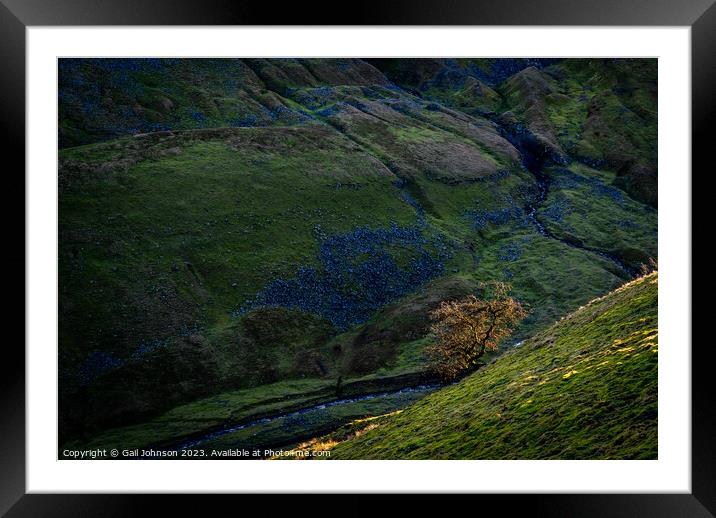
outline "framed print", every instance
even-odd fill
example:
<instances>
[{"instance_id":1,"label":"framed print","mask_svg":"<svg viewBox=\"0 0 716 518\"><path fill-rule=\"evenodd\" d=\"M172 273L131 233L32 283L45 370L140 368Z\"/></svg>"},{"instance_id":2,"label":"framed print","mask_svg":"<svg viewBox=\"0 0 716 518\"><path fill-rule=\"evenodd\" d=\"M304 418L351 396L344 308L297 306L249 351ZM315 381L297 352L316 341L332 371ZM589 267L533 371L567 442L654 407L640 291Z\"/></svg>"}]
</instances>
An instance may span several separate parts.
<instances>
[{"instance_id":1,"label":"framed print","mask_svg":"<svg viewBox=\"0 0 716 518\"><path fill-rule=\"evenodd\" d=\"M2 511L11 516L73 514L78 506L97 515L132 513L140 493L513 493L531 511L583 516L713 516L713 412L707 396L708 354L692 338L692 171L706 160L706 130L713 113L713 38L716 10L708 1L675 6L634 1L616 4L499 2L359 8L354 20L313 20L252 6L250 13L230 3L158 2L139 10L133 3L47 2L6 2L1 6L7 155L18 158L17 192L25 192L25 350L12 345L3 387Z\"/></svg>"}]
</instances>

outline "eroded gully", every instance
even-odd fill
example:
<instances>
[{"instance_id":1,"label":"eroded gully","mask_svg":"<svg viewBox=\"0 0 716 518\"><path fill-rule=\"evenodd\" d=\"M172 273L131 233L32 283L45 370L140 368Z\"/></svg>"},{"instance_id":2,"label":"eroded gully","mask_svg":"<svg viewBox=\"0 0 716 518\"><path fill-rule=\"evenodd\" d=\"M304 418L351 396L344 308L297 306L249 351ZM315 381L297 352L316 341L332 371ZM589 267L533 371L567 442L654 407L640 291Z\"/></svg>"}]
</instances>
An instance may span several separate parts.
<instances>
[{"instance_id":1,"label":"eroded gully","mask_svg":"<svg viewBox=\"0 0 716 518\"><path fill-rule=\"evenodd\" d=\"M551 232L539 219L538 212L548 195L550 186L550 178L544 171L545 167L558 163L530 131L523 127L507 127L498 123L500 134L514 146L520 153L523 167L533 175L538 189L537 196L532 200L527 200L527 218L533 225L540 235L557 241L570 247L594 254L608 260L618 267L620 271L624 273L624 278L634 278L637 273L635 269L624 263L621 259L614 255L561 237Z\"/></svg>"}]
</instances>

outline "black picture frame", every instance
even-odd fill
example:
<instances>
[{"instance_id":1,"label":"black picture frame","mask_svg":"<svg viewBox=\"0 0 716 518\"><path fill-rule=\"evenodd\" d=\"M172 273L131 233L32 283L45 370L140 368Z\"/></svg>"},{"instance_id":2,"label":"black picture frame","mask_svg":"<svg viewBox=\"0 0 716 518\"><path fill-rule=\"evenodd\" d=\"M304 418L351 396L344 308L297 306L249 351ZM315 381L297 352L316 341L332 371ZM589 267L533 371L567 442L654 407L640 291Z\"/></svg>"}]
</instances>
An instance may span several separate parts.
<instances>
[{"instance_id":1,"label":"black picture frame","mask_svg":"<svg viewBox=\"0 0 716 518\"><path fill-rule=\"evenodd\" d=\"M450 2L429 0L418 3L401 0L385 4L364 1L340 15L335 3L312 2L307 10L303 4L275 6L270 3L248 3L235 0L204 0L200 3L185 0L0 0L0 99L5 190L24 205L25 71L25 31L28 26L99 25L530 25L601 25L690 26L692 51L692 171L705 170L711 145L708 128L714 119L716 62L716 0L568 0L454 0ZM709 341L692 343L692 494L598 495L483 495L481 505L496 500L506 512L517 511L528 516L699 517L716 516L716 433L711 383L713 364L709 360ZM0 382L0 514L11 516L133 516L146 507L148 495L25 495L25 355L18 340L6 340ZM6 224L6 231L14 227L23 246L12 254L12 272L25 271L25 228ZM7 222L17 222L19 208L5 207ZM692 322L698 322L704 310L693 304ZM370 503L347 504L343 509L370 509ZM13 302L14 312L26 311L24 303ZM181 498L184 513L193 509ZM322 514L313 504L312 514ZM368 497L352 494L354 500ZM694 217L695 229L702 225ZM692 271L700 266L692 260ZM10 157L16 166L8 167Z\"/></svg>"}]
</instances>

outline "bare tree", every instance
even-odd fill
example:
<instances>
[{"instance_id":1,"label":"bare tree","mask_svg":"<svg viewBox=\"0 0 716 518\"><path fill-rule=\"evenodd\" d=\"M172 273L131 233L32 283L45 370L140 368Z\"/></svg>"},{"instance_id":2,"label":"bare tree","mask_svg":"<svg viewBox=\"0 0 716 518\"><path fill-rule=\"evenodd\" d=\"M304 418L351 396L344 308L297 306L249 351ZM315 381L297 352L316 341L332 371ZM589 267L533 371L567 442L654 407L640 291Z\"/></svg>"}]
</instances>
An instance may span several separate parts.
<instances>
[{"instance_id":1,"label":"bare tree","mask_svg":"<svg viewBox=\"0 0 716 518\"><path fill-rule=\"evenodd\" d=\"M515 325L528 314L522 304L508 295L511 288L508 283L494 282L489 285L492 289L492 295L483 301L472 295L458 301L445 301L429 315L433 322L431 329L437 341L428 348L432 369L446 380L453 380L462 373L479 366L478 360L488 351L496 350L501 340L510 335Z\"/></svg>"}]
</instances>

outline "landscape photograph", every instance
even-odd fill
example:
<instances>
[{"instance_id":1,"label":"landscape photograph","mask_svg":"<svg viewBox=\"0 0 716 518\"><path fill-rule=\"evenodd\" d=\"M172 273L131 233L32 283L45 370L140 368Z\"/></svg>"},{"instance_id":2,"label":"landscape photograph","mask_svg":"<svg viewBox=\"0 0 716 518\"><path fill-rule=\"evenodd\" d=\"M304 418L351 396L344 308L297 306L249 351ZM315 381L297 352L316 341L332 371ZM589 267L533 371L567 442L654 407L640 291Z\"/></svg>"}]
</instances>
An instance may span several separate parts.
<instances>
[{"instance_id":1,"label":"landscape photograph","mask_svg":"<svg viewBox=\"0 0 716 518\"><path fill-rule=\"evenodd\" d=\"M658 239L657 58L285 58L58 58L58 100L58 460L178 460L539 460L658 459Z\"/></svg>"}]
</instances>

